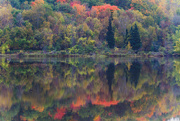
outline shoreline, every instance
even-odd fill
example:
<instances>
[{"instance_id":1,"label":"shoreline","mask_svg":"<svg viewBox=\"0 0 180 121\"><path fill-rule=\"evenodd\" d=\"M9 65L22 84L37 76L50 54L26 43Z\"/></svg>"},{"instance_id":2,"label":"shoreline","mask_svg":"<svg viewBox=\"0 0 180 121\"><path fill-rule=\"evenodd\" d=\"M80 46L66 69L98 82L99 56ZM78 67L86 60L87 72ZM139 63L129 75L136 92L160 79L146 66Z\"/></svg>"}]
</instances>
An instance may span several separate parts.
<instances>
[{"instance_id":1,"label":"shoreline","mask_svg":"<svg viewBox=\"0 0 180 121\"><path fill-rule=\"evenodd\" d=\"M32 57L58 57L56 58L63 57L98 57L102 58L111 57L111 58L118 57L126 57L139 58L143 57L147 58L166 57L180 57L180 54L164 54L157 52L158 53L154 52L147 53L129 54L118 53L110 54L69 54L53 53L49 52L45 53L29 53L23 52L25 53L21 53L5 54L0 54L0 57L10 57L17 58Z\"/></svg>"}]
</instances>

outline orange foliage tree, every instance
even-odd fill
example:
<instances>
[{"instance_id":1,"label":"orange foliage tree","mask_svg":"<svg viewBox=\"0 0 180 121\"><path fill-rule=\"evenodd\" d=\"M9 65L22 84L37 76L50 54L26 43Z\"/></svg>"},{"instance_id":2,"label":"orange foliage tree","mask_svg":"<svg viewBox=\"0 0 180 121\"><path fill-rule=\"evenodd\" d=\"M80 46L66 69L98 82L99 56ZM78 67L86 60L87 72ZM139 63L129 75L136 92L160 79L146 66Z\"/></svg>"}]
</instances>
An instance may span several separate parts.
<instances>
[{"instance_id":1,"label":"orange foliage tree","mask_svg":"<svg viewBox=\"0 0 180 121\"><path fill-rule=\"evenodd\" d=\"M92 9L96 9L98 11L96 12L101 12L107 10L105 9L110 9L111 11L120 10L118 7L113 5L112 7L110 4L104 4L106 5L96 6L92 6Z\"/></svg>"},{"instance_id":2,"label":"orange foliage tree","mask_svg":"<svg viewBox=\"0 0 180 121\"><path fill-rule=\"evenodd\" d=\"M38 111L39 112L43 112L44 111L44 107L42 106L31 106L32 109Z\"/></svg>"},{"instance_id":3,"label":"orange foliage tree","mask_svg":"<svg viewBox=\"0 0 180 121\"><path fill-rule=\"evenodd\" d=\"M151 0L149 1L155 4L155 0Z\"/></svg>"},{"instance_id":4,"label":"orange foliage tree","mask_svg":"<svg viewBox=\"0 0 180 121\"><path fill-rule=\"evenodd\" d=\"M93 105L100 105L105 107L109 107L113 105L117 105L120 101L113 100L111 101L105 101L107 100L100 98L98 95L95 100L93 99L91 99L91 101Z\"/></svg>"},{"instance_id":5,"label":"orange foliage tree","mask_svg":"<svg viewBox=\"0 0 180 121\"><path fill-rule=\"evenodd\" d=\"M85 6L78 3L74 3L73 5L72 3L72 8L77 10L77 13L80 15L84 14L86 10L86 7Z\"/></svg>"},{"instance_id":6,"label":"orange foliage tree","mask_svg":"<svg viewBox=\"0 0 180 121\"><path fill-rule=\"evenodd\" d=\"M91 11L96 13L98 16L101 12L105 12L108 8L111 12L114 12L116 10L120 10L118 7L113 5L112 7L110 4L103 4L105 5L96 6L92 6L92 7Z\"/></svg>"},{"instance_id":7,"label":"orange foliage tree","mask_svg":"<svg viewBox=\"0 0 180 121\"><path fill-rule=\"evenodd\" d=\"M73 102L71 105L72 110L73 109L78 109L82 107L80 106L84 106L86 104L86 100L81 98L82 97L78 97L76 102Z\"/></svg>"},{"instance_id":8,"label":"orange foliage tree","mask_svg":"<svg viewBox=\"0 0 180 121\"><path fill-rule=\"evenodd\" d=\"M38 4L44 4L44 0L36 0L30 4L32 5L30 6L34 6Z\"/></svg>"},{"instance_id":9,"label":"orange foliage tree","mask_svg":"<svg viewBox=\"0 0 180 121\"><path fill-rule=\"evenodd\" d=\"M64 3L68 1L64 0L57 0L57 2L59 2Z\"/></svg>"},{"instance_id":10,"label":"orange foliage tree","mask_svg":"<svg viewBox=\"0 0 180 121\"><path fill-rule=\"evenodd\" d=\"M95 121L101 121L101 117L99 115L97 116L92 120Z\"/></svg>"}]
</instances>

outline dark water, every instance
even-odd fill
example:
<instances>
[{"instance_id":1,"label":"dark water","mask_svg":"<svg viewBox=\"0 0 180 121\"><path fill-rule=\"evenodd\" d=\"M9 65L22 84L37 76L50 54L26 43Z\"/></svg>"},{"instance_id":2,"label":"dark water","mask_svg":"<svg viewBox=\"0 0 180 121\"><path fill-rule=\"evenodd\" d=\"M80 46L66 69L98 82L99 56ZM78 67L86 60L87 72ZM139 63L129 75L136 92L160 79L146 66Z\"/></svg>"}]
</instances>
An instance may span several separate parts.
<instances>
[{"instance_id":1,"label":"dark water","mask_svg":"<svg viewBox=\"0 0 180 121\"><path fill-rule=\"evenodd\" d=\"M180 59L138 59L124 58L102 59L65 58L24 59L8 59L2 58L0 61L0 121L51 121L55 120L70 121L146 121L150 120L154 121L179 120L180 114Z\"/></svg>"}]
</instances>

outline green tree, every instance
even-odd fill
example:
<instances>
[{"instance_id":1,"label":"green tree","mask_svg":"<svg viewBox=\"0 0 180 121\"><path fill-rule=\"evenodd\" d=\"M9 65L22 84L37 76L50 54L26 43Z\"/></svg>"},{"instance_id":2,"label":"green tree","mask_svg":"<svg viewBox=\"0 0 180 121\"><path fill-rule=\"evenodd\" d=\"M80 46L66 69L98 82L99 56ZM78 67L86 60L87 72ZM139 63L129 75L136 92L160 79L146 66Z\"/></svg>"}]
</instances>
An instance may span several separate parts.
<instances>
[{"instance_id":1,"label":"green tree","mask_svg":"<svg viewBox=\"0 0 180 121\"><path fill-rule=\"evenodd\" d=\"M14 7L18 9L20 9L20 1L18 0L9 0L10 4L11 2L12 7Z\"/></svg>"},{"instance_id":2,"label":"green tree","mask_svg":"<svg viewBox=\"0 0 180 121\"><path fill-rule=\"evenodd\" d=\"M129 35L127 28L126 30L126 34L124 40L124 47L123 45L124 49L128 44L128 35L129 37L128 33Z\"/></svg>"},{"instance_id":3,"label":"green tree","mask_svg":"<svg viewBox=\"0 0 180 121\"><path fill-rule=\"evenodd\" d=\"M106 38L107 43L108 41L108 47L110 48L114 48L115 44L114 31L113 33L112 24L112 14L111 12L111 17L109 19L109 24L107 33Z\"/></svg>"},{"instance_id":4,"label":"green tree","mask_svg":"<svg viewBox=\"0 0 180 121\"><path fill-rule=\"evenodd\" d=\"M141 48L142 44L140 37L138 28L136 24L135 23L134 29L132 26L131 28L129 37L128 42L129 40L133 50L136 50L136 52Z\"/></svg>"},{"instance_id":5,"label":"green tree","mask_svg":"<svg viewBox=\"0 0 180 121\"><path fill-rule=\"evenodd\" d=\"M176 14L179 15L180 15L180 9L179 7L176 11Z\"/></svg>"},{"instance_id":6,"label":"green tree","mask_svg":"<svg viewBox=\"0 0 180 121\"><path fill-rule=\"evenodd\" d=\"M180 52L180 38L178 42L177 40L174 47L174 51L178 53Z\"/></svg>"}]
</instances>

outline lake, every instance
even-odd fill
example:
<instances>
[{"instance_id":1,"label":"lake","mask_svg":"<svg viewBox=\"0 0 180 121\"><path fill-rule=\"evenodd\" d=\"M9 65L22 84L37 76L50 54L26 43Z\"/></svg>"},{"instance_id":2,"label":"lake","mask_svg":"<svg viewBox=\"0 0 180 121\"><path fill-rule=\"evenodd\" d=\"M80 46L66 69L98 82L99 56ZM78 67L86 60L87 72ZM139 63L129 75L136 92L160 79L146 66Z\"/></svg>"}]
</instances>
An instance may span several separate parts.
<instances>
[{"instance_id":1,"label":"lake","mask_svg":"<svg viewBox=\"0 0 180 121\"><path fill-rule=\"evenodd\" d=\"M180 59L166 58L153 58L149 59L135 58L24 58L20 59L2 58L0 60L0 121L50 121L56 120L69 121L150 121L154 121L179 120L180 114Z\"/></svg>"}]
</instances>

